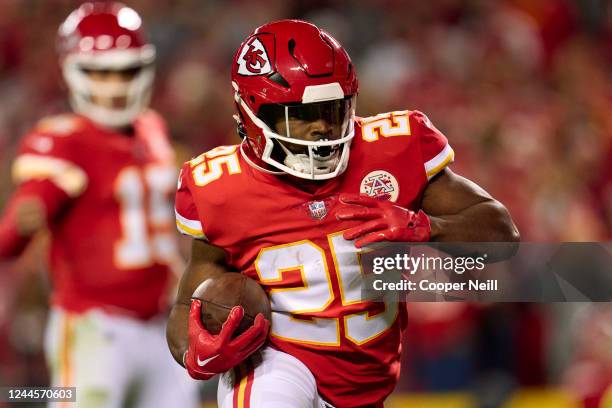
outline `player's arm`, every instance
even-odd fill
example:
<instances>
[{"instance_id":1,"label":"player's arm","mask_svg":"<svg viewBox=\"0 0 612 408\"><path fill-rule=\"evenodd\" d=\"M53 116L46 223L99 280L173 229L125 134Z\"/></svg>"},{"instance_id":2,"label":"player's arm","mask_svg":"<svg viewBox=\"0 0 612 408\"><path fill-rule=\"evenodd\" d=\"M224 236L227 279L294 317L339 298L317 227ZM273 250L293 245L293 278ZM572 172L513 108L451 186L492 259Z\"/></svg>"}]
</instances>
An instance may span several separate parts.
<instances>
[{"instance_id":1,"label":"player's arm","mask_svg":"<svg viewBox=\"0 0 612 408\"><path fill-rule=\"evenodd\" d=\"M344 205L337 213L338 218L346 220L359 220L363 222L359 225L346 231L344 235L345 239L357 239L356 245L360 247L374 242L387 241L420 242L430 241L445 242L519 242L520 235L506 208L475 183L454 173L447 168L438 173L425 188L420 212L414 212L396 205L391 202L370 197L351 194L344 194L339 198Z\"/></svg>"},{"instance_id":2,"label":"player's arm","mask_svg":"<svg viewBox=\"0 0 612 408\"><path fill-rule=\"evenodd\" d=\"M174 358L179 364L183 365L183 357L188 348L189 341L188 336L188 327L189 313L191 305L191 297L196 288L207 279L222 273L228 271L225 265L225 257L222 250L206 243L205 241L197 239L192 240L191 256L186 268L180 280L176 300L171 311L167 327L167 339L170 350Z\"/></svg>"},{"instance_id":3,"label":"player's arm","mask_svg":"<svg viewBox=\"0 0 612 408\"><path fill-rule=\"evenodd\" d=\"M193 238L192 251L189 263L180 281L178 295L167 326L167 340L172 354L176 361L184 366L192 378L203 380L207 380L218 374L225 372L240 363L262 346L267 337L270 323L260 314L256 317L252 326L237 337L232 336L241 322L244 312L240 305L232 308L219 334L215 335L209 333L203 325L201 315L203 306L200 300L191 298L194 291L203 281L228 271L224 252L220 249L208 244L201 218L191 190L198 187L192 185L190 164L186 163L180 173L175 202L176 223L180 232Z\"/></svg>"},{"instance_id":4,"label":"player's arm","mask_svg":"<svg viewBox=\"0 0 612 408\"><path fill-rule=\"evenodd\" d=\"M432 178L424 191L421 210L415 212L396 205L389 201L376 199L371 197L354 195L343 195L339 198L344 205L337 213L339 219L363 221L358 225L345 231L343 235L345 239L355 240L355 244L358 248L377 242L453 242L457 244L444 247L447 252L457 255L466 255L482 252L485 248L476 249L467 242L506 242L512 244L489 246L486 249L489 261L506 259L515 253L520 236L506 208L475 183L454 173L447 167Z\"/></svg>"},{"instance_id":5,"label":"player's arm","mask_svg":"<svg viewBox=\"0 0 612 408\"><path fill-rule=\"evenodd\" d=\"M48 180L30 180L19 185L9 200L0 218L0 258L9 258L18 256L36 233L46 228L47 224L53 221L70 201L70 196L63 190Z\"/></svg>"},{"instance_id":6,"label":"player's arm","mask_svg":"<svg viewBox=\"0 0 612 408\"><path fill-rule=\"evenodd\" d=\"M335 214L339 219L362 221L359 225L345 231L343 235L345 239L355 240L355 244L358 248L377 242L502 242L517 243L520 239L519 233L506 208L473 182L455 174L449 169L444 169L431 179L424 192L421 211L416 212L398 206L389 201L351 194L341 195L340 200L344 206ZM488 260L508 258L516 251L516 244L493 248L492 257ZM470 245L454 246L448 248L449 252L460 254L474 253L474 249Z\"/></svg>"},{"instance_id":7,"label":"player's arm","mask_svg":"<svg viewBox=\"0 0 612 408\"><path fill-rule=\"evenodd\" d=\"M192 239L191 254L185 270L180 278L176 299L171 312L167 326L167 341L171 352L175 360L181 365L185 365L184 357L189 345L189 337L188 332L190 308L192 304L191 297L196 288L207 279L226 271L224 254L222 250L207 243L198 211L191 190L190 176L191 170L189 163L185 163L180 171L178 187L175 198L175 206L176 224L180 233Z\"/></svg>"},{"instance_id":8,"label":"player's arm","mask_svg":"<svg viewBox=\"0 0 612 408\"><path fill-rule=\"evenodd\" d=\"M360 247L376 242L425 242L429 241L448 242L505 242L516 243L520 239L518 231L505 207L474 183L453 173L447 166L454 159L454 153L445 136L436 129L425 115L415 111L410 117L412 128L420 150L424 173L428 181L423 190L421 209L417 212L398 206L389 201L354 195L341 195L340 200L343 205L336 215L339 219L361 221L360 224L344 232L344 239L355 240L355 246ZM508 245L501 250L497 249L495 258L500 259L510 256L516 250L516 245ZM474 251L467 246L463 248L449 248L455 252L465 253Z\"/></svg>"},{"instance_id":9,"label":"player's arm","mask_svg":"<svg viewBox=\"0 0 612 408\"><path fill-rule=\"evenodd\" d=\"M242 362L262 346L266 339L270 324L261 313L257 315L252 326L240 335L233 336L243 317L244 312L241 306L234 307L230 312L218 335L211 335L202 324L202 301L195 299L191 299L191 295L200 283L216 275L229 271L223 262L223 252L199 240L194 240L191 259L180 284L177 300L171 312L167 328L167 337L170 349L175 359L186 368L190 376L195 379L206 380L225 372Z\"/></svg>"},{"instance_id":10,"label":"player's arm","mask_svg":"<svg viewBox=\"0 0 612 408\"><path fill-rule=\"evenodd\" d=\"M431 180L424 192L422 204L423 211L429 216L431 241L450 242L518 242L520 238L519 232L506 208L475 183L457 174L446 168Z\"/></svg>"},{"instance_id":11,"label":"player's arm","mask_svg":"<svg viewBox=\"0 0 612 408\"><path fill-rule=\"evenodd\" d=\"M88 176L75 159L73 140L71 133L79 123L71 122L72 127L68 130L66 121L49 118L40 123L32 132L24 137L17 156L12 166L12 178L17 187L0 216L0 258L17 256L36 233L54 222L71 202L85 192L88 184ZM54 126L59 126L64 134L56 135Z\"/></svg>"}]
</instances>

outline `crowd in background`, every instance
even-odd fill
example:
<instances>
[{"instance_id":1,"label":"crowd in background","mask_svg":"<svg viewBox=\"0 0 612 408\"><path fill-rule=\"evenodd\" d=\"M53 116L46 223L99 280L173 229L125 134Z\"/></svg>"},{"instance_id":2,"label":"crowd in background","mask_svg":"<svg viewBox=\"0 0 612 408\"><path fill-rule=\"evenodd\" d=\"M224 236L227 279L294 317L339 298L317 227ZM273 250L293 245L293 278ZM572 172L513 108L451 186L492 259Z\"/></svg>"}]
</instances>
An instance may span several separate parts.
<instances>
[{"instance_id":1,"label":"crowd in background","mask_svg":"<svg viewBox=\"0 0 612 408\"><path fill-rule=\"evenodd\" d=\"M362 1L320 0L300 1L266 0L256 1L138 0L126 2L142 14L158 51L157 79L153 104L167 119L180 156L185 158L218 145L237 143L229 77L231 59L241 40L258 25L281 18L297 17L312 21L334 35L347 48L356 67L360 83L357 111L361 117L391 110L417 109L425 112L450 141L457 154L453 170L479 183L508 207L525 241L605 241L612 235L612 3L602 0L512 0ZM416 380L407 375L406 389L450 389L469 386L469 373L485 366L506 367L520 384L539 385L552 381L550 355L555 316L568 316L557 308L510 305L484 309L477 306L436 306L412 315L425 316L421 325L416 321L412 347L422 352L409 355L411 368L430 374ZM0 0L0 207L12 188L8 170L20 136L42 116L69 109L53 43L58 25L78 2L65 0L37 1ZM35 312L20 314L21 324L7 329L12 302L0 302L0 325L12 335L0 337L0 361L16 360L13 373L0 372L0 377L9 375L36 376L36 370L22 370L24 358L36 351L37 345L17 342L22 354L2 356L5 340L25 338L18 330L36 330L40 317ZM0 298L35 304L36 295L18 296L12 288L22 279L0 275ZM476 350L481 359L490 343L500 348L489 353L504 361L475 362L465 356ZM445 358L434 364L421 361L429 352ZM603 378L612 378L612 359L608 353ZM37 262L23 262L23 270L44 268ZM436 384L427 383L423 378L438 379Z\"/></svg>"}]
</instances>

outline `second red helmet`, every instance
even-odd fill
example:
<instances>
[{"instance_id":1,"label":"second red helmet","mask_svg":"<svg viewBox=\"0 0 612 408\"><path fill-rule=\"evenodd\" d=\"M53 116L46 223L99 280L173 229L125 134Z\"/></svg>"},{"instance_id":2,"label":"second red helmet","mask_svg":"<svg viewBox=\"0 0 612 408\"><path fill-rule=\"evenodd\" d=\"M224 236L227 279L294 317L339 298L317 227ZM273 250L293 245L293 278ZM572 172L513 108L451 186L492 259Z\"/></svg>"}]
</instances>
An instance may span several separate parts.
<instances>
[{"instance_id":1,"label":"second red helmet","mask_svg":"<svg viewBox=\"0 0 612 408\"><path fill-rule=\"evenodd\" d=\"M118 2L86 2L71 13L61 25L58 32L58 49L64 77L70 91L71 103L75 111L84 115L103 126L120 127L130 124L148 105L150 97L154 74L155 47L147 40L141 18L136 11ZM137 72L128 83L110 85L93 80L86 72L91 71L124 71L130 70ZM96 96L121 98L126 100L125 106L112 108L100 106L93 101Z\"/></svg>"}]
</instances>

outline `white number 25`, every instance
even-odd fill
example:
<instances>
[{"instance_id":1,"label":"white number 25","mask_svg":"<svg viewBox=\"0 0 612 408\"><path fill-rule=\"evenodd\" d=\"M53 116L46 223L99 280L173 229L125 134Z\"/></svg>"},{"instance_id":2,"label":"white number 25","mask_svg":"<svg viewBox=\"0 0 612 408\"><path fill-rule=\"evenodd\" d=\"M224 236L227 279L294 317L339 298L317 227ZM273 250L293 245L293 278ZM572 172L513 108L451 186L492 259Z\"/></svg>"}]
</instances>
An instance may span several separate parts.
<instances>
[{"instance_id":1,"label":"white number 25","mask_svg":"<svg viewBox=\"0 0 612 408\"><path fill-rule=\"evenodd\" d=\"M316 318L308 315L312 313L325 311L335 300L333 284L337 282L342 306L362 303L363 274L359 258L359 252L351 241L344 240L341 232L328 235L328 242L336 275L332 277L329 260L322 248L311 241L307 240L262 249L255 262L255 268L262 283L267 284L281 283L286 280L285 274L292 271L301 275L301 284L297 287L280 287L269 290L272 307L272 336L294 342L328 346L339 346L341 342L341 325L344 325L344 337L355 344L361 345L378 337L391 327L397 318L398 308L397 302L385 303L385 310L373 316L367 311L346 315L341 318L334 317Z\"/></svg>"}]
</instances>

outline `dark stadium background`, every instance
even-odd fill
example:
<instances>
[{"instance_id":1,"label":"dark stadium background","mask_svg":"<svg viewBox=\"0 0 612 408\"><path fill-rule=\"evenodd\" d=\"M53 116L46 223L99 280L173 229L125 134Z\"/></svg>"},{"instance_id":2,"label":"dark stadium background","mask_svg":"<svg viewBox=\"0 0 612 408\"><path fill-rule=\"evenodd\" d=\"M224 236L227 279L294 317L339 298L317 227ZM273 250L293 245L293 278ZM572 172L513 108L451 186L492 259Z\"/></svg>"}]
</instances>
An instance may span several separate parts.
<instances>
[{"instance_id":1,"label":"dark stadium background","mask_svg":"<svg viewBox=\"0 0 612 408\"><path fill-rule=\"evenodd\" d=\"M362 116L393 110L416 109L425 112L448 137L457 154L452 169L478 182L509 208L525 241L607 241L612 234L612 3L602 0L584 0L289 1L281 0L257 1L142 0L125 2L142 14L158 50L157 82L153 105L167 118L181 161L216 145L237 143L229 75L233 53L247 33L266 21L290 17L306 18L332 33L347 48L357 68L360 84L357 113ZM612 382L612 307L608 304L502 304L429 303L413 305L401 381L388 407L612 407L595 401ZM11 191L10 166L19 137L41 117L68 109L57 63L54 39L58 25L79 2L51 0L0 0L0 209ZM44 258L45 236L41 236L17 262L0 264L0 385L42 385L47 380L41 351L48 285ZM205 396L215 399L210 389Z\"/></svg>"}]
</instances>

